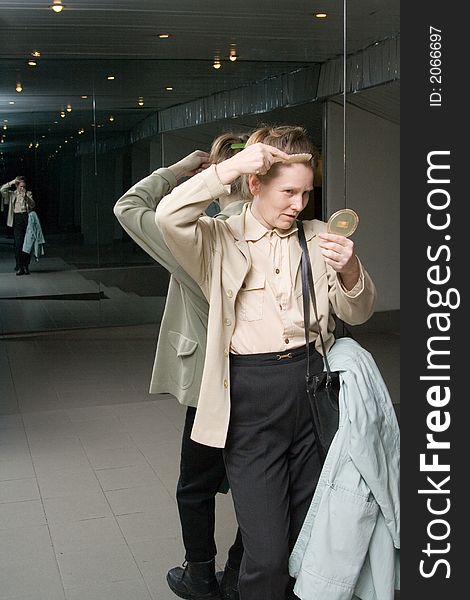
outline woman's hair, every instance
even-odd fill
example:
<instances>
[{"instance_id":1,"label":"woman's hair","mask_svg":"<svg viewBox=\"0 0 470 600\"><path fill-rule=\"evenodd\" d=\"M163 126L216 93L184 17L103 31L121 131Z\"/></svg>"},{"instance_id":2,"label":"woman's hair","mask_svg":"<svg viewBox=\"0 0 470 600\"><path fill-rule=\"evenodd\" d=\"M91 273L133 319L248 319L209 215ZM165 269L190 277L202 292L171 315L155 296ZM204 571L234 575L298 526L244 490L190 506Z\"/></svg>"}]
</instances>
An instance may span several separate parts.
<instances>
[{"instance_id":1,"label":"woman's hair","mask_svg":"<svg viewBox=\"0 0 470 600\"><path fill-rule=\"evenodd\" d=\"M245 144L249 138L249 133L242 133L226 132L214 139L211 146L209 162L212 164L217 164L233 156L243 148L232 148L232 145L238 145Z\"/></svg>"},{"instance_id":2,"label":"woman's hair","mask_svg":"<svg viewBox=\"0 0 470 600\"><path fill-rule=\"evenodd\" d=\"M263 143L272 146L289 154L308 153L312 155L311 161L307 163L315 170L319 156L318 150L308 136L307 132L303 127L286 125L280 126L262 125L252 133L246 143L246 146L258 143ZM275 163L265 175L257 175L261 181L266 180L276 175L279 168L283 163ZM250 195L248 183L248 175L243 178L242 190L244 194Z\"/></svg>"},{"instance_id":3,"label":"woman's hair","mask_svg":"<svg viewBox=\"0 0 470 600\"><path fill-rule=\"evenodd\" d=\"M242 133L226 132L214 139L211 146L209 161L212 164L217 164L233 156L243 148L249 138L249 133ZM231 185L231 194L240 194L242 190L241 181L241 177L232 182ZM232 148L233 144L239 146L238 148Z\"/></svg>"}]
</instances>

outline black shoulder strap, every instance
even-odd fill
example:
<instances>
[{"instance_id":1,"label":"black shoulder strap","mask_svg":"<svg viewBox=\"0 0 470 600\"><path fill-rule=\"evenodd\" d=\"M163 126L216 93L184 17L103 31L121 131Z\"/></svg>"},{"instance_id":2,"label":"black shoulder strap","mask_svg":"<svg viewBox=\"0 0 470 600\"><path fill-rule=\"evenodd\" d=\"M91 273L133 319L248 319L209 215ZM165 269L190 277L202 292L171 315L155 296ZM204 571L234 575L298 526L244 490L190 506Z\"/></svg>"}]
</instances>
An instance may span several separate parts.
<instances>
[{"instance_id":1,"label":"black shoulder strap","mask_svg":"<svg viewBox=\"0 0 470 600\"><path fill-rule=\"evenodd\" d=\"M307 379L309 379L309 359L310 355L309 350L310 310L310 299L311 299L317 324L327 376L328 382L331 378L331 373L329 365L325 346L318 317L317 307L310 258L307 245L302 221L297 221L299 242L302 250L301 263L302 291L304 315L304 328L306 344L307 360Z\"/></svg>"}]
</instances>

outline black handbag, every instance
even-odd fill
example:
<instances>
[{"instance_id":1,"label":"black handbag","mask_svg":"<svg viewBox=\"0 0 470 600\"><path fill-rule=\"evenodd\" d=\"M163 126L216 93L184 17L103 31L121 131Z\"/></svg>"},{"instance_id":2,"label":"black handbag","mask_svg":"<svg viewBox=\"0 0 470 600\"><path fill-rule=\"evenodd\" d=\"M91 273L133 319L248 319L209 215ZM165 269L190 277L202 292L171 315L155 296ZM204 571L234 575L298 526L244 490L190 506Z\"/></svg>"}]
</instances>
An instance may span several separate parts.
<instances>
[{"instance_id":1,"label":"black handbag","mask_svg":"<svg viewBox=\"0 0 470 600\"><path fill-rule=\"evenodd\" d=\"M339 372L331 371L327 358L327 355L319 323L311 264L302 222L298 220L298 236L302 251L301 264L302 288L304 320L304 327L306 343L306 390L312 414L313 426L320 458L323 463L331 443L339 425L339 399L340 383ZM315 375L310 375L310 355L309 340L310 318L310 298L312 303L319 333L324 361L325 371Z\"/></svg>"}]
</instances>

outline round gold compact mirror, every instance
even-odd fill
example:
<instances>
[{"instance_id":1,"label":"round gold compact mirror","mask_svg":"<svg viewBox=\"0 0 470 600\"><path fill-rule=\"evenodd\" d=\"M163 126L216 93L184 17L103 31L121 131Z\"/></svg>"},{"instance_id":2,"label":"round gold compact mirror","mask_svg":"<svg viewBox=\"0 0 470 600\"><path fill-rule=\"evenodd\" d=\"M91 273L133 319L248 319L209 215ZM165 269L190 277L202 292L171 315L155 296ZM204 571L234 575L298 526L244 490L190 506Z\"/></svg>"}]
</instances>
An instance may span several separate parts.
<instances>
[{"instance_id":1,"label":"round gold compact mirror","mask_svg":"<svg viewBox=\"0 0 470 600\"><path fill-rule=\"evenodd\" d=\"M348 237L352 235L356 229L359 221L359 217L355 211L351 209L342 209L335 212L329 219L327 225L327 232Z\"/></svg>"}]
</instances>

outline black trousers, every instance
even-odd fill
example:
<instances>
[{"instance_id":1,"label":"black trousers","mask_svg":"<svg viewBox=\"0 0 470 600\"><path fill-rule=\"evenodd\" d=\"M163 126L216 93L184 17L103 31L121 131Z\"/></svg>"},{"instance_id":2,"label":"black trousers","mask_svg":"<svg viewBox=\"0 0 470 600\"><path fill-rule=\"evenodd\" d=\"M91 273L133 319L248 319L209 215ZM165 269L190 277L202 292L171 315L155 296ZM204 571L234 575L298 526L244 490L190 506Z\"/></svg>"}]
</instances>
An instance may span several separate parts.
<instances>
[{"instance_id":1,"label":"black trousers","mask_svg":"<svg viewBox=\"0 0 470 600\"><path fill-rule=\"evenodd\" d=\"M13 227L14 241L14 247L16 266L21 269L28 268L30 261L30 253L26 253L22 250L28 223L28 212L22 213L14 213Z\"/></svg>"},{"instance_id":2,"label":"black trousers","mask_svg":"<svg viewBox=\"0 0 470 600\"><path fill-rule=\"evenodd\" d=\"M225 480L226 474L222 449L206 446L193 441L190 437L196 411L192 406L187 408L182 438L180 472L176 495L177 502L180 518L186 560L193 562L203 562L208 561L215 557L217 550L214 537L215 529L215 496ZM228 564L234 569L238 570L243 552L241 536L238 529L234 543L229 551Z\"/></svg>"},{"instance_id":3,"label":"black trousers","mask_svg":"<svg viewBox=\"0 0 470 600\"><path fill-rule=\"evenodd\" d=\"M279 355L265 354L242 356L231 355L230 370L231 392L231 413L228 437L224 453L226 466L244 546L239 583L240 600L284 600L289 596L292 584L288 572L288 559L310 505L321 469L321 465L316 446L309 403L305 392L305 347L292 351L292 358L277 360ZM323 357L312 346L311 373L323 371Z\"/></svg>"}]
</instances>

